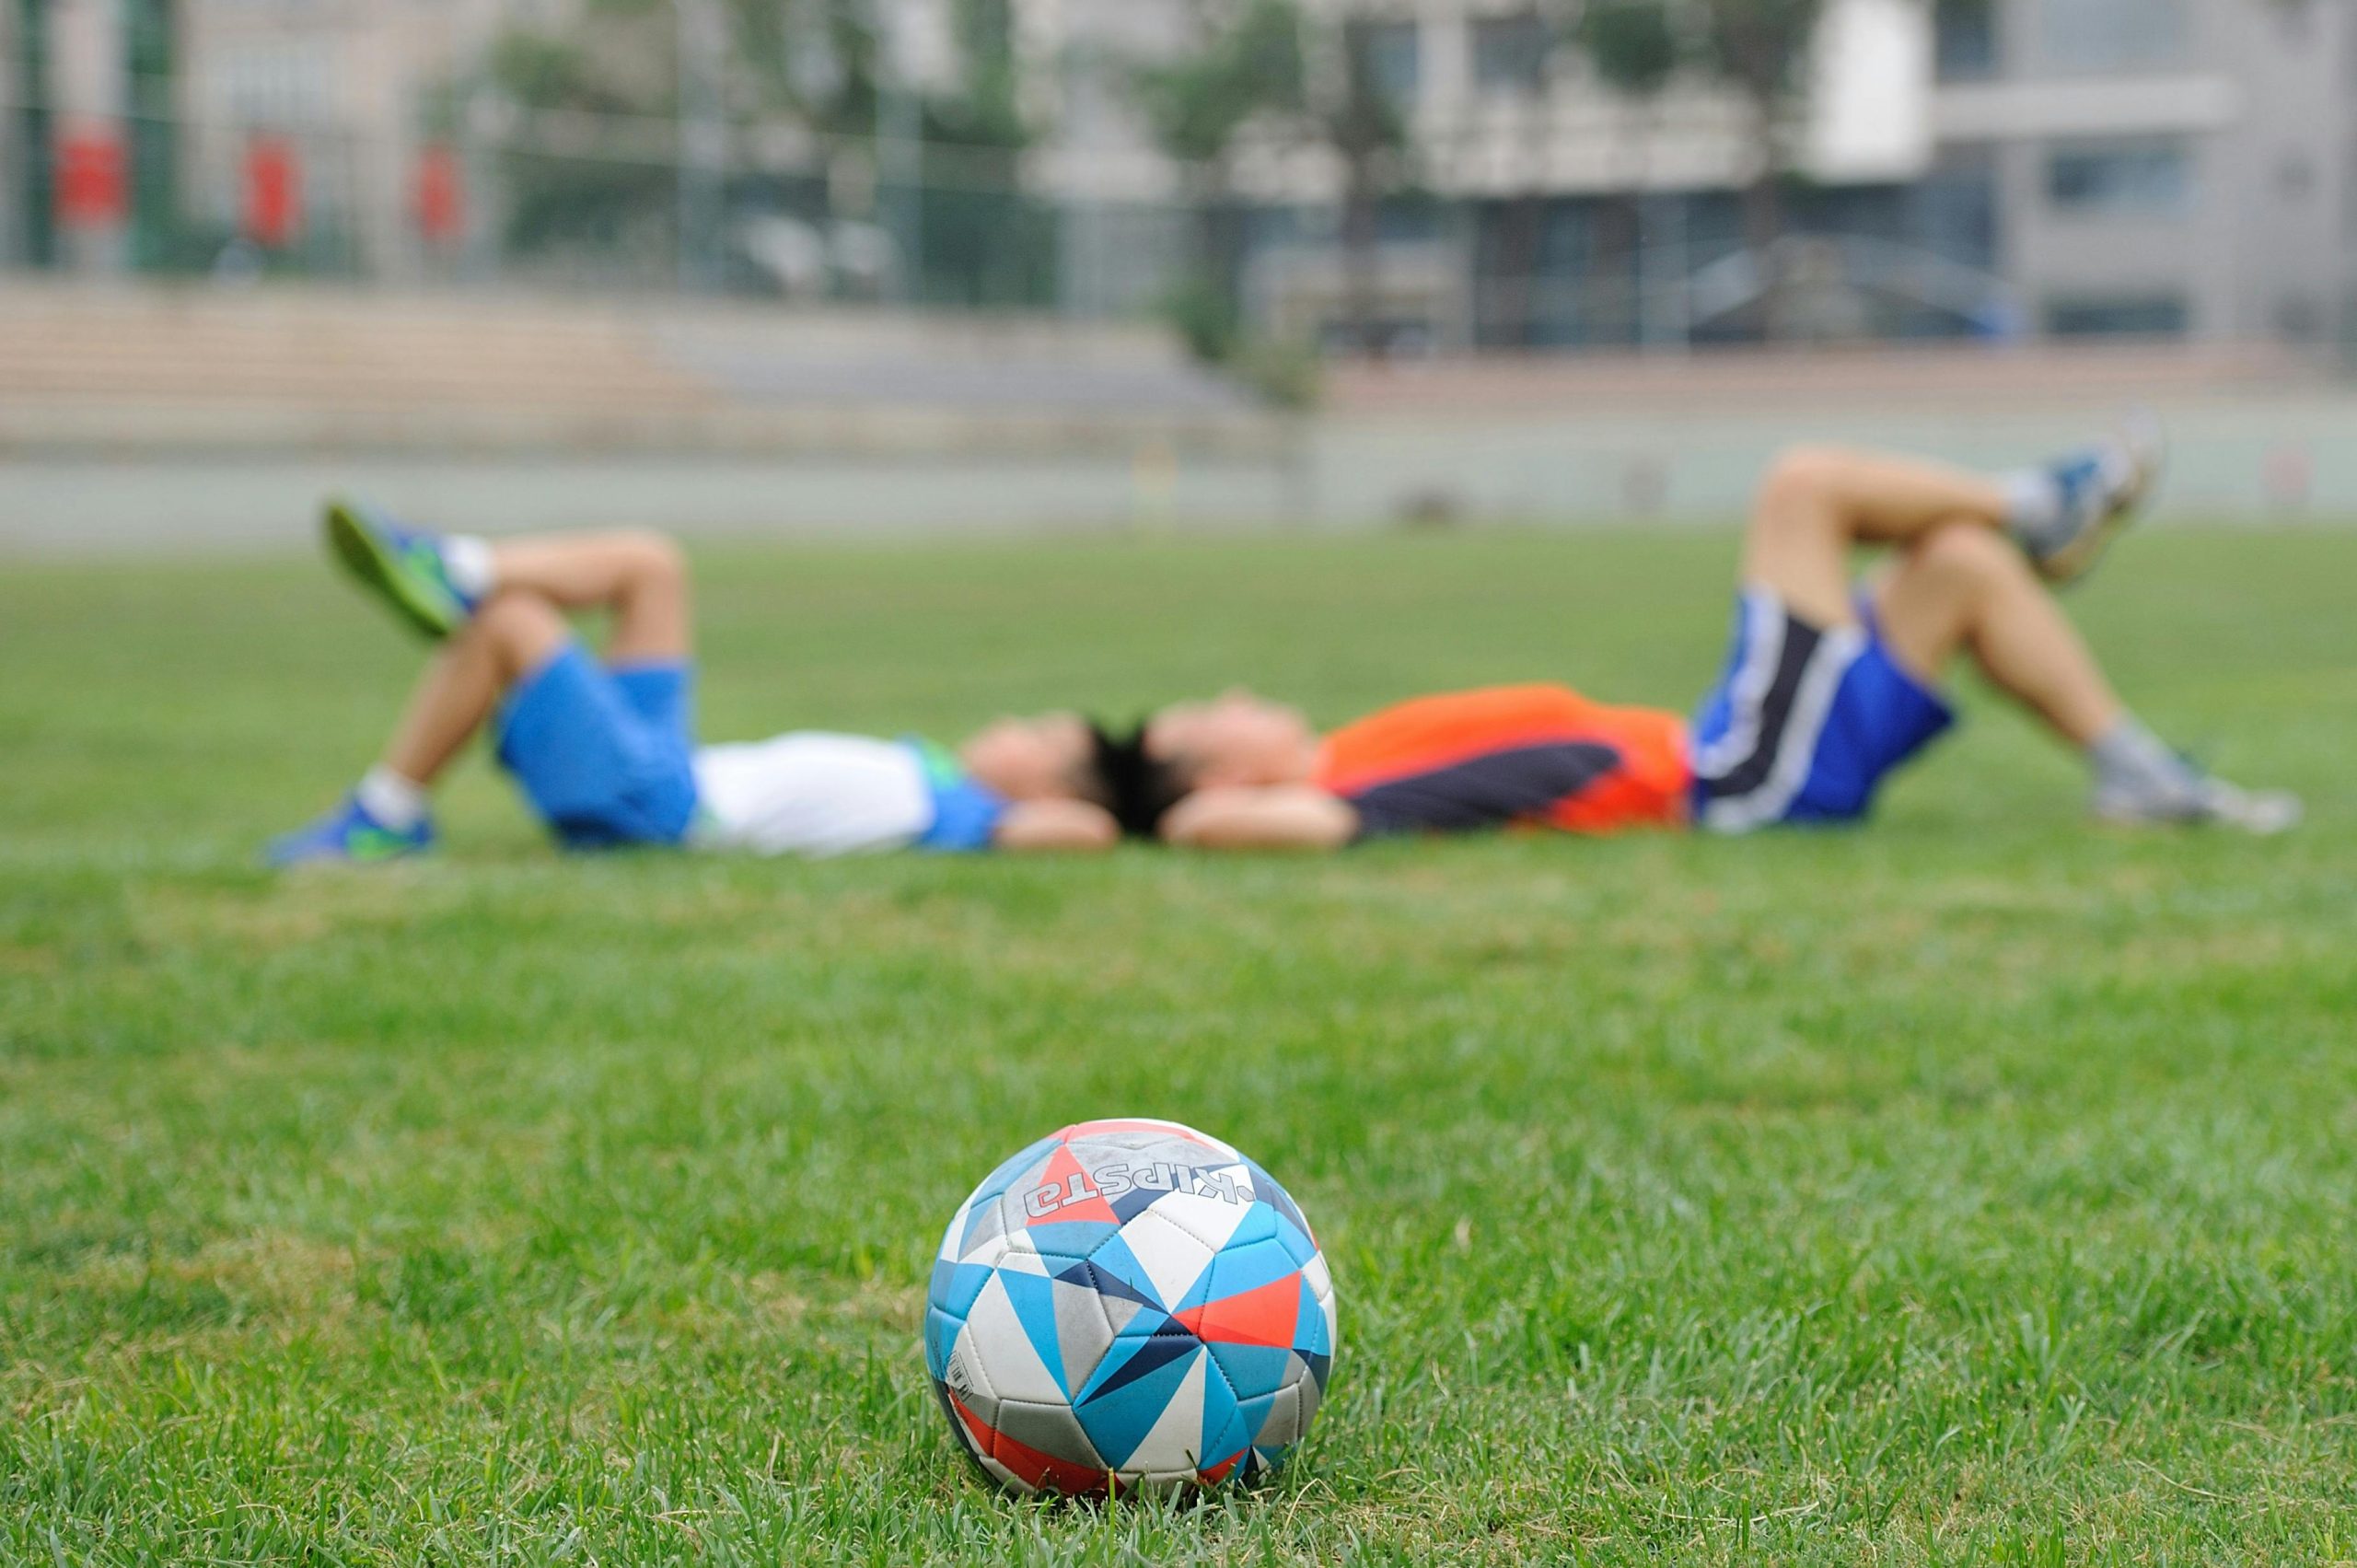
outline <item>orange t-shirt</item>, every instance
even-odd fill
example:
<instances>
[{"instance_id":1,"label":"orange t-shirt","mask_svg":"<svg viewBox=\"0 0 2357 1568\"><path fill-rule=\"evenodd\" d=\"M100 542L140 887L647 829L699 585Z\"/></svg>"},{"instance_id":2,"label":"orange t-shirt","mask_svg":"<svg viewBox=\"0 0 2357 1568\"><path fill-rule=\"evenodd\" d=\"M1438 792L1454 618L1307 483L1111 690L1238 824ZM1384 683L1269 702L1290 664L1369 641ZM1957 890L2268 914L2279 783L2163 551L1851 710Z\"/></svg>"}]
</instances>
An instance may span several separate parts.
<instances>
[{"instance_id":1,"label":"orange t-shirt","mask_svg":"<svg viewBox=\"0 0 2357 1568\"><path fill-rule=\"evenodd\" d=\"M1562 685L1527 685L1426 697L1383 710L1329 735L1323 745L1315 783L1359 809L1363 836L1468 830L1515 824L1598 835L1641 826L1674 826L1686 821L1691 774L1685 720L1666 711L1601 705Z\"/></svg>"}]
</instances>

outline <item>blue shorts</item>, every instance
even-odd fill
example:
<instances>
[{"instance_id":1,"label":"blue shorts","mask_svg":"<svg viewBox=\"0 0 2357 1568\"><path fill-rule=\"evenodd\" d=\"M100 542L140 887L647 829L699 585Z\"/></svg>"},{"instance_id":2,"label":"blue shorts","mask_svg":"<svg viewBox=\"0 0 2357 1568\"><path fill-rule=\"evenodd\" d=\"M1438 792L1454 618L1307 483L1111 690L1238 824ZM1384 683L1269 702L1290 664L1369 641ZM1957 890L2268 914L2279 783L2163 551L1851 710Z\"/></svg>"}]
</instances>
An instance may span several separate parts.
<instances>
[{"instance_id":1,"label":"blue shorts","mask_svg":"<svg viewBox=\"0 0 2357 1568\"><path fill-rule=\"evenodd\" d=\"M500 718L498 757L558 840L569 849L597 849L633 845L677 845L683 841L696 810L691 667L679 661L605 668L576 644L570 643L512 691Z\"/></svg>"},{"instance_id":2,"label":"blue shorts","mask_svg":"<svg viewBox=\"0 0 2357 1568\"><path fill-rule=\"evenodd\" d=\"M1884 642L1869 604L1860 601L1861 623L1825 630L1798 618L1771 591L1751 587L1738 598L1733 649L1727 668L1698 714L1692 729L1693 821L1709 831L1741 832L1779 824L1852 822L1866 817L1882 780L1953 726L1956 714L1945 700L1897 663Z\"/></svg>"}]
</instances>

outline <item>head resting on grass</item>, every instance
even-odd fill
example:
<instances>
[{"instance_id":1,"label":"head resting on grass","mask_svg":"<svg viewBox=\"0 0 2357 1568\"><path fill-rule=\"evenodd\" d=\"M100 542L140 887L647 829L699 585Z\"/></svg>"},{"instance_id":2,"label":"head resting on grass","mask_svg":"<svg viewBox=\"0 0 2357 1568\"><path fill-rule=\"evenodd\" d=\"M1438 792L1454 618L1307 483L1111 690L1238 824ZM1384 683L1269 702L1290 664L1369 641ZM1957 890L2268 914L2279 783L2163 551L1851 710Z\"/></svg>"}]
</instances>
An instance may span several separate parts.
<instances>
[{"instance_id":1,"label":"head resting on grass","mask_svg":"<svg viewBox=\"0 0 2357 1568\"><path fill-rule=\"evenodd\" d=\"M1174 703L1151 715L1140 735L1144 758L1155 766L1171 796L1166 807L1200 789L1264 787L1305 784L1316 775L1320 738L1301 710L1237 688L1209 700Z\"/></svg>"},{"instance_id":2,"label":"head resting on grass","mask_svg":"<svg viewBox=\"0 0 2357 1568\"><path fill-rule=\"evenodd\" d=\"M1004 717L982 728L958 749L959 761L973 780L1011 801L1074 799L1110 807L1113 799L1097 766L1097 728L1076 712L1052 712L1039 715Z\"/></svg>"},{"instance_id":3,"label":"head resting on grass","mask_svg":"<svg viewBox=\"0 0 2357 1568\"><path fill-rule=\"evenodd\" d=\"M1190 792L1174 771L1148 753L1146 725L1143 722L1120 736L1092 724L1093 766L1106 793L1104 802L1126 837L1156 838L1163 817Z\"/></svg>"},{"instance_id":4,"label":"head resting on grass","mask_svg":"<svg viewBox=\"0 0 2357 1568\"><path fill-rule=\"evenodd\" d=\"M1100 728L1074 713L1057 713L1000 719L975 735L959 750L958 759L970 780L1008 802L994 831L993 842L998 847L1039 850L1097 850L1113 847L1124 834L1117 814L1120 803L1106 760L1116 745Z\"/></svg>"},{"instance_id":5,"label":"head resting on grass","mask_svg":"<svg viewBox=\"0 0 2357 1568\"><path fill-rule=\"evenodd\" d=\"M1198 789L1295 784L1311 778L1317 762L1318 737L1299 711L1237 688L1211 700L1169 704L1127 733L1116 733L1069 711L1001 719L978 733L959 750L960 761L973 780L1012 801L1075 800L1105 808L1130 837L1154 837L1167 812Z\"/></svg>"}]
</instances>

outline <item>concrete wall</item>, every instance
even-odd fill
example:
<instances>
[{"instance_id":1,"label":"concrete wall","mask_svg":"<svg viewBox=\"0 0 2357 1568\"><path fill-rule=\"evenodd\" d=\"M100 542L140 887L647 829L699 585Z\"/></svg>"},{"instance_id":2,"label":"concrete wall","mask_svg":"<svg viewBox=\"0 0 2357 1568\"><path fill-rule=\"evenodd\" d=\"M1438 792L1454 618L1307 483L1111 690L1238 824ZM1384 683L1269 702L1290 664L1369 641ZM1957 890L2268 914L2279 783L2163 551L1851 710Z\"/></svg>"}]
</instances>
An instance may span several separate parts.
<instances>
[{"instance_id":1,"label":"concrete wall","mask_svg":"<svg viewBox=\"0 0 2357 1568\"><path fill-rule=\"evenodd\" d=\"M2287 4L2240 6L2239 72L2248 89L2248 117L2220 159L2234 205L2225 226L2239 237L2244 266L2236 281L2233 320L2245 335L2312 334L2330 329L2357 248L2348 209L2357 116L2357 16L2347 4L2300 0Z\"/></svg>"},{"instance_id":2,"label":"concrete wall","mask_svg":"<svg viewBox=\"0 0 2357 1568\"><path fill-rule=\"evenodd\" d=\"M821 538L1207 530L1359 531L1418 521L1565 526L1636 520L1730 527L1744 516L1759 475L1779 447L1807 439L1893 447L1991 469L2039 460L2104 428L2112 401L2091 384L2057 393L2039 377L1965 392L1927 384L1904 396L1800 390L1775 398L1682 394L1673 375L1657 385L1571 405L1526 398L1455 410L1434 397L1323 415L1260 451L1115 443L1025 456L963 447L891 455L819 448L765 454L331 451L160 452L147 457L0 456L0 556L309 548L322 495L358 492L445 526L493 531L649 522L694 535ZM2270 386L2186 385L2155 401L2173 436L2173 460L2158 510L2160 520L2340 526L2357 520L2357 392L2316 381Z\"/></svg>"}]
</instances>

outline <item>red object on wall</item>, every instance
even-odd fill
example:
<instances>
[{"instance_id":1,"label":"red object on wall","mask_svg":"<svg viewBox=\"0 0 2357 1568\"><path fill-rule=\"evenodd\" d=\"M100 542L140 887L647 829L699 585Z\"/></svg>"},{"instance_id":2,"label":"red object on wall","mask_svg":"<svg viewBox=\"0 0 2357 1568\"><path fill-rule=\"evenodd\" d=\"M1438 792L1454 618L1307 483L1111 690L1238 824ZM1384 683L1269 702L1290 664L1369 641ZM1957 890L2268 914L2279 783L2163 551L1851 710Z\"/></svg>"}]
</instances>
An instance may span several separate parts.
<instances>
[{"instance_id":1,"label":"red object on wall","mask_svg":"<svg viewBox=\"0 0 2357 1568\"><path fill-rule=\"evenodd\" d=\"M303 221L301 169L298 151L287 139L278 136L255 136L248 145L245 170L244 233L247 238L266 249L284 249L300 236Z\"/></svg>"},{"instance_id":2,"label":"red object on wall","mask_svg":"<svg viewBox=\"0 0 2357 1568\"><path fill-rule=\"evenodd\" d=\"M463 237L465 223L464 186L461 168L454 150L446 144L427 144L421 151L416 171L413 207L420 236L432 247L451 246Z\"/></svg>"},{"instance_id":3,"label":"red object on wall","mask_svg":"<svg viewBox=\"0 0 2357 1568\"><path fill-rule=\"evenodd\" d=\"M54 204L57 222L64 227L76 229L110 228L122 225L128 214L128 181L124 148L120 139L110 131L75 133L61 138L57 145Z\"/></svg>"}]
</instances>

